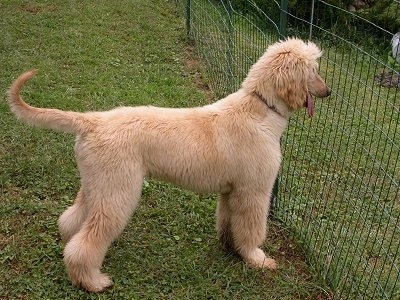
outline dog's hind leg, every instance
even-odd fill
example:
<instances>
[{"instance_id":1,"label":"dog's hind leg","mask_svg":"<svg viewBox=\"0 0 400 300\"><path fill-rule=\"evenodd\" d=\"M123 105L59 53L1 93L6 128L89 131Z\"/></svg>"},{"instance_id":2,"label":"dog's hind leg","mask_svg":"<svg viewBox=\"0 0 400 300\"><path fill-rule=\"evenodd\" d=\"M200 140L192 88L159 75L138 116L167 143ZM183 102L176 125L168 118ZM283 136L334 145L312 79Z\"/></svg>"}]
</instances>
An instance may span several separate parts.
<instances>
[{"instance_id":1,"label":"dog's hind leg","mask_svg":"<svg viewBox=\"0 0 400 300\"><path fill-rule=\"evenodd\" d=\"M266 257L265 253L259 248L265 239L267 218L269 207L269 195L261 193L261 194L254 193L254 190L247 190L239 192L232 192L229 201L231 212L230 224L234 242L235 249L247 264L253 267L260 268L267 267L265 268L275 269L277 265L274 259Z\"/></svg>"},{"instance_id":2,"label":"dog's hind leg","mask_svg":"<svg viewBox=\"0 0 400 300\"><path fill-rule=\"evenodd\" d=\"M87 214L87 210L86 207L82 187L78 193L75 200L74 204L67 209L60 217L58 221L59 230L62 238L65 243L66 243L70 240L72 236L78 232L86 218Z\"/></svg>"},{"instance_id":3,"label":"dog's hind leg","mask_svg":"<svg viewBox=\"0 0 400 300\"><path fill-rule=\"evenodd\" d=\"M233 241L230 226L230 215L231 213L229 205L229 194L220 194L217 205L216 216L216 227L218 239L220 240L222 248L225 250L233 250Z\"/></svg>"},{"instance_id":4,"label":"dog's hind leg","mask_svg":"<svg viewBox=\"0 0 400 300\"><path fill-rule=\"evenodd\" d=\"M124 174L121 177L121 172L116 172L119 176L98 176L90 185L82 187L84 192L88 212L87 217L78 233L76 233L66 245L64 251L64 262L66 266L69 277L74 284L92 292L98 292L103 290L112 284L111 279L105 274L101 273L100 269L107 250L111 244L119 235L126 225L140 198L143 176L139 175L129 176L131 174Z\"/></svg>"}]
</instances>

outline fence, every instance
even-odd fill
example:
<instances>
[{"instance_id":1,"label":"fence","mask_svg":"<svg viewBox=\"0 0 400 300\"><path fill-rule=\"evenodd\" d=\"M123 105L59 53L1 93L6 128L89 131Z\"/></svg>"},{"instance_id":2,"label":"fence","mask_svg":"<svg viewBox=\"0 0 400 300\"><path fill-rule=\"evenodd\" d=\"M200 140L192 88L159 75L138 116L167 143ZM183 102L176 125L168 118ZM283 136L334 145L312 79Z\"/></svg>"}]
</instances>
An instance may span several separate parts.
<instances>
[{"instance_id":1,"label":"fence","mask_svg":"<svg viewBox=\"0 0 400 300\"><path fill-rule=\"evenodd\" d=\"M291 118L289 128L281 142L283 151L283 161L277 193L278 201L274 208L274 215L293 231L302 243L309 259L310 266L332 286L338 299L400 299L400 127L399 66L393 58L391 41L395 31L400 29L400 1L355 1L354 5L365 5L361 8L352 6L344 8L320 0L310 1L257 1L177 0L182 10L186 11L187 29L204 66L204 74L217 98L226 95L239 87L249 68L265 50L268 45L286 36L296 36L316 42L325 51L320 63L320 72L334 92L329 99L319 101L316 105L316 115L310 122L301 111Z\"/></svg>"}]
</instances>

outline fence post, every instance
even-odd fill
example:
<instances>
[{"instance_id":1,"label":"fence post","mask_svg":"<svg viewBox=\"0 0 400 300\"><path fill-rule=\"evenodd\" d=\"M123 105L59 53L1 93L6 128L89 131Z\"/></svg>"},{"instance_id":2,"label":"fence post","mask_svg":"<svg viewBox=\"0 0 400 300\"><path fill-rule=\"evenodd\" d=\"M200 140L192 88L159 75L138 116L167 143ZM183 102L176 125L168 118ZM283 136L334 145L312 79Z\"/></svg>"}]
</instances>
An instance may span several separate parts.
<instances>
[{"instance_id":1,"label":"fence post","mask_svg":"<svg viewBox=\"0 0 400 300\"><path fill-rule=\"evenodd\" d=\"M279 35L284 38L288 37L287 36L287 16L288 0L281 0L280 11L279 32L280 30ZM276 218L276 210L279 206L278 202L279 180L279 172L275 180L271 197L270 210L270 214L272 218Z\"/></svg>"},{"instance_id":2,"label":"fence post","mask_svg":"<svg viewBox=\"0 0 400 300\"><path fill-rule=\"evenodd\" d=\"M311 40L312 36L313 23L314 19L314 12L315 2L316 1L312 0L311 12L310 21L309 36L309 40Z\"/></svg>"},{"instance_id":3,"label":"fence post","mask_svg":"<svg viewBox=\"0 0 400 300\"><path fill-rule=\"evenodd\" d=\"M228 69L228 88L227 92L225 89L224 93L229 92L229 94L232 90L234 86L234 73L233 64L234 66L233 57L234 47L233 38L234 32L233 19L232 21L233 15L233 9L231 5L231 1L228 1L227 5L228 19L228 49L227 53Z\"/></svg>"},{"instance_id":4,"label":"fence post","mask_svg":"<svg viewBox=\"0 0 400 300\"><path fill-rule=\"evenodd\" d=\"M270 214L272 218L276 219L276 211L278 208L278 198L279 180L279 174L278 174L275 180L273 188L271 197L270 210Z\"/></svg>"},{"instance_id":5,"label":"fence post","mask_svg":"<svg viewBox=\"0 0 400 300\"><path fill-rule=\"evenodd\" d=\"M285 38L287 37L287 16L288 0L281 0L280 11L280 18L279 27L280 35Z\"/></svg>"},{"instance_id":6,"label":"fence post","mask_svg":"<svg viewBox=\"0 0 400 300\"><path fill-rule=\"evenodd\" d=\"M190 0L186 0L186 34L189 35L190 33L191 28L190 27L190 9L191 4Z\"/></svg>"}]
</instances>

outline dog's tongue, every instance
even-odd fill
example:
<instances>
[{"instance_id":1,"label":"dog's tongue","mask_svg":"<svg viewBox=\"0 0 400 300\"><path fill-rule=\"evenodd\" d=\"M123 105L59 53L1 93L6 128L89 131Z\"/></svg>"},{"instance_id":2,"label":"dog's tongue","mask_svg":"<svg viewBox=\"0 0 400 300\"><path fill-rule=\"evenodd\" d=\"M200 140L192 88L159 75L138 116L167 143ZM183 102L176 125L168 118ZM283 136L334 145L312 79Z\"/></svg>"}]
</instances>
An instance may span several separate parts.
<instances>
[{"instance_id":1,"label":"dog's tongue","mask_svg":"<svg viewBox=\"0 0 400 300\"><path fill-rule=\"evenodd\" d=\"M310 118L312 118L314 114L314 101L312 95L309 93L308 92L306 101L308 114Z\"/></svg>"}]
</instances>

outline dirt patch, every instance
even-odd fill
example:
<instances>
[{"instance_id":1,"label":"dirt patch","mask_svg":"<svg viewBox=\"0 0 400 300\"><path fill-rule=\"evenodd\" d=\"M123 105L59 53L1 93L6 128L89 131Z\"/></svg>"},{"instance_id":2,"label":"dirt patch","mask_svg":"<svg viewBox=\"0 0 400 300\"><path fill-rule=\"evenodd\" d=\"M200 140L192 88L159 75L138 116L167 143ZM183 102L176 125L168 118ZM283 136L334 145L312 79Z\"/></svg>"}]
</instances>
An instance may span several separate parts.
<instances>
[{"instance_id":1,"label":"dirt patch","mask_svg":"<svg viewBox=\"0 0 400 300\"><path fill-rule=\"evenodd\" d=\"M47 12L51 12L55 10L55 7L51 5L49 6L43 6L25 5L21 5L20 8L21 11L24 11L33 14L37 14Z\"/></svg>"},{"instance_id":2,"label":"dirt patch","mask_svg":"<svg viewBox=\"0 0 400 300\"><path fill-rule=\"evenodd\" d=\"M306 256L298 242L295 239L287 230L283 228L277 223L270 221L268 226L267 237L265 245L275 245L269 254L278 261L278 264L289 265L293 266L297 270L298 278L305 281L315 281L317 277L311 273L306 262ZM331 300L335 298L331 290L322 290L311 297L304 300Z\"/></svg>"},{"instance_id":3,"label":"dirt patch","mask_svg":"<svg viewBox=\"0 0 400 300\"><path fill-rule=\"evenodd\" d=\"M393 87L400 88L400 75L398 72L392 71L387 71L383 70L380 74L375 75L374 80L382 86L385 87Z\"/></svg>"},{"instance_id":4,"label":"dirt patch","mask_svg":"<svg viewBox=\"0 0 400 300\"><path fill-rule=\"evenodd\" d=\"M205 92L207 100L210 103L215 101L216 100L214 95L203 76L201 70L201 65L198 59L197 58L195 51L194 46L190 45L187 45L185 49L185 62L189 73L194 79L196 86L196 87Z\"/></svg>"}]
</instances>

